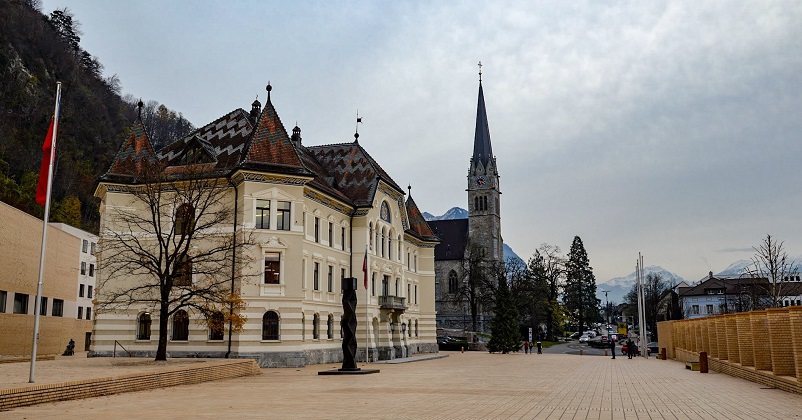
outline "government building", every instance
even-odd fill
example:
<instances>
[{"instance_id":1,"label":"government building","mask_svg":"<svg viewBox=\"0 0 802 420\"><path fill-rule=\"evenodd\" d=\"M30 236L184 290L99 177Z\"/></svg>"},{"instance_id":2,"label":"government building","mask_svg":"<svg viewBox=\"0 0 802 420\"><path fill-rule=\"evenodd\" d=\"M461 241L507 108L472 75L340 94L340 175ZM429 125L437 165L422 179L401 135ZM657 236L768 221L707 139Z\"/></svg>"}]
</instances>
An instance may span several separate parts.
<instances>
[{"instance_id":1,"label":"government building","mask_svg":"<svg viewBox=\"0 0 802 420\"><path fill-rule=\"evenodd\" d=\"M106 174L100 180L95 194L101 201L100 243L96 314L90 356L120 355L155 356L161 327L167 329L167 357L214 357L255 358L262 367L291 367L342 361L342 278L357 278L357 361L388 360L437 350L435 299L435 247L438 241L409 193L392 179L360 144L358 132L349 142L314 146L304 144L297 126L288 134L269 96L273 88L268 84L266 104L254 101L249 112L238 108L156 152L141 121L137 119ZM173 262L161 263L163 268L177 267L168 281L174 285L169 300L182 293L198 297L198 289L215 281L240 299L233 310L246 319L239 330L212 328L209 319L222 321L226 306L211 314L200 300L171 313L169 319L159 320L159 297L155 289L142 286L159 281L145 271L153 255L127 256L120 249L131 244L130 254L161 240L180 242L186 229L202 231L207 234ZM215 206L233 210L211 224L201 216L203 204L179 197L201 172L223 194ZM150 188L146 170L157 165L170 187L160 191L164 196L156 210L137 198ZM214 237L237 238L242 245L226 248L217 270L207 268ZM158 215L158 233L130 223L132 218L149 219L151 214ZM120 300L121 291L128 293L129 301Z\"/></svg>"}]
</instances>

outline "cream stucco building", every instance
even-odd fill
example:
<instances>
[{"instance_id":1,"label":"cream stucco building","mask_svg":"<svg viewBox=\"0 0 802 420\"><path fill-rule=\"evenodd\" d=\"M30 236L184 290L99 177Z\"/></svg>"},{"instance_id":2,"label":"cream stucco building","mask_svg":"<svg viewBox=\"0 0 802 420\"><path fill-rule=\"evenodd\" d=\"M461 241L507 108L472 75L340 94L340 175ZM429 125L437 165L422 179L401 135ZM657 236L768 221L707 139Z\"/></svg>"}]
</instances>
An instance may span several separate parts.
<instances>
[{"instance_id":1,"label":"cream stucco building","mask_svg":"<svg viewBox=\"0 0 802 420\"><path fill-rule=\"evenodd\" d=\"M358 278L357 333L358 361L364 360L367 349L370 360L391 359L422 352L436 352L435 314L434 251L437 240L415 204L358 142L358 133L352 142L315 146L303 145L298 126L288 135L271 102L269 85L265 109L255 100L249 113L239 108L157 152L153 149L141 123L137 120L107 174L102 177L95 194L101 199L101 212L98 299L102 300L116 288L132 287L144 281L142 275L121 276L107 268L115 265L106 249L124 227L119 216L127 212L148 212L132 200L131 190L142 186L140 171L147 162L159 162L175 174L202 167L219 179L219 188L226 189L221 201L234 209L232 216L211 227L223 235L234 234L249 238L246 245L233 250L238 261L232 271L232 284L246 305L240 312L248 318L241 332L216 332L198 320L201 316L187 307L188 323L172 318L167 324L169 340L167 348L170 357L254 357L264 367L337 362L342 360L340 320L343 314L341 278ZM91 351L92 356L111 356L116 343L132 354L152 356L156 352L159 323L156 305L142 301L109 310L98 310ZM194 267L185 288L204 280ZM194 252L201 254L207 244L197 243ZM363 265L367 259L367 275L363 274ZM154 233L141 232L143 238Z\"/></svg>"}]
</instances>

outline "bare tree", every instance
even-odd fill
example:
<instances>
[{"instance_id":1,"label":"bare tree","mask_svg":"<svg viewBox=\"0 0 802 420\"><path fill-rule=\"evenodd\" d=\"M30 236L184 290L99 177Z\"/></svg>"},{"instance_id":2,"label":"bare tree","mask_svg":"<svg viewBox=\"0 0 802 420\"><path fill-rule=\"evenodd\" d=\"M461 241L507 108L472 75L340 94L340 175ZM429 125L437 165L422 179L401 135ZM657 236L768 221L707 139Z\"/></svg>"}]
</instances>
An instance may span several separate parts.
<instances>
[{"instance_id":1,"label":"bare tree","mask_svg":"<svg viewBox=\"0 0 802 420\"><path fill-rule=\"evenodd\" d=\"M466 248L466 257L463 261L462 274L462 281L454 297L454 303L467 305L470 313L472 331L478 331L478 318L492 307L493 298L494 284L493 270L489 262L484 259L481 247L473 243L469 243Z\"/></svg>"},{"instance_id":2,"label":"bare tree","mask_svg":"<svg viewBox=\"0 0 802 420\"><path fill-rule=\"evenodd\" d=\"M532 294L528 298L530 306L529 311L533 324L543 323L546 327L546 338L553 341L556 333L560 328L563 319L561 306L559 299L565 273L565 257L561 255L559 247L544 243L535 251L526 268L527 272L526 276L529 283L529 290Z\"/></svg>"},{"instance_id":3,"label":"bare tree","mask_svg":"<svg viewBox=\"0 0 802 420\"><path fill-rule=\"evenodd\" d=\"M98 259L100 274L97 295L100 311L123 311L133 308L158 312L159 337L156 360L166 360L168 321L172 317L192 316L219 331L223 324L228 324L229 331L241 328L245 320L239 310L244 306L237 292L242 276L236 268L240 266L240 248L253 242L247 234L234 232L234 196L227 179L199 170L191 170L204 165L187 165L180 173L174 168L166 169L159 164L152 164L142 171L142 179L135 185L130 185L120 191L128 201L107 206L100 234L100 252Z\"/></svg>"},{"instance_id":4,"label":"bare tree","mask_svg":"<svg viewBox=\"0 0 802 420\"><path fill-rule=\"evenodd\" d=\"M787 294L784 289L789 286L786 282L789 276L796 275L798 267L795 262L789 259L787 254L784 249L784 241L778 241L768 233L758 247L753 247L755 254L751 259L753 263L744 270L754 278L765 278L769 281L765 287L769 305L772 307L781 307L783 299Z\"/></svg>"}]
</instances>

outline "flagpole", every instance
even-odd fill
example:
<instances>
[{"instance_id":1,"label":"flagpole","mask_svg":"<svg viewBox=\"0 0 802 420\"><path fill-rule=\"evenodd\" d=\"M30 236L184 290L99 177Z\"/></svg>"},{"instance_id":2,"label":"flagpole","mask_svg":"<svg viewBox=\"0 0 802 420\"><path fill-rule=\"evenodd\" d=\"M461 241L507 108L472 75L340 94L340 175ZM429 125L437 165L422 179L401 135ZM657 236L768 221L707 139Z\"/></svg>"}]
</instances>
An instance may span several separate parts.
<instances>
[{"instance_id":1,"label":"flagpole","mask_svg":"<svg viewBox=\"0 0 802 420\"><path fill-rule=\"evenodd\" d=\"M366 266L366 270L364 274L364 282L366 293L366 333L366 335L365 364L369 363L369 327L370 329L369 320L369 292L368 279L370 270L368 247L366 244L365 256Z\"/></svg>"},{"instance_id":2,"label":"flagpole","mask_svg":"<svg viewBox=\"0 0 802 420\"><path fill-rule=\"evenodd\" d=\"M32 348L29 383L34 383L38 336L39 330L41 298L42 293L47 231L50 207L53 172L60 107L61 91L62 82L57 82L56 97L53 121L53 128L51 142L49 161L46 199L43 220L43 228L37 291L34 307L34 328L32 340Z\"/></svg>"}]
</instances>

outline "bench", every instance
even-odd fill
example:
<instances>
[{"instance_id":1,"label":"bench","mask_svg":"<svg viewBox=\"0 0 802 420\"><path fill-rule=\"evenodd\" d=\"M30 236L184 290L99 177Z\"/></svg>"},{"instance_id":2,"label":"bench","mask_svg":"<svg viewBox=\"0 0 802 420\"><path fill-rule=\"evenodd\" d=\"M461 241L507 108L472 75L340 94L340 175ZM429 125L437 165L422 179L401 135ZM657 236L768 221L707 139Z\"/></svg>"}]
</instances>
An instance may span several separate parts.
<instances>
[{"instance_id":1,"label":"bench","mask_svg":"<svg viewBox=\"0 0 802 420\"><path fill-rule=\"evenodd\" d=\"M688 361L685 363L685 367L686 369L690 369L692 371L699 371L699 362L697 361Z\"/></svg>"}]
</instances>

